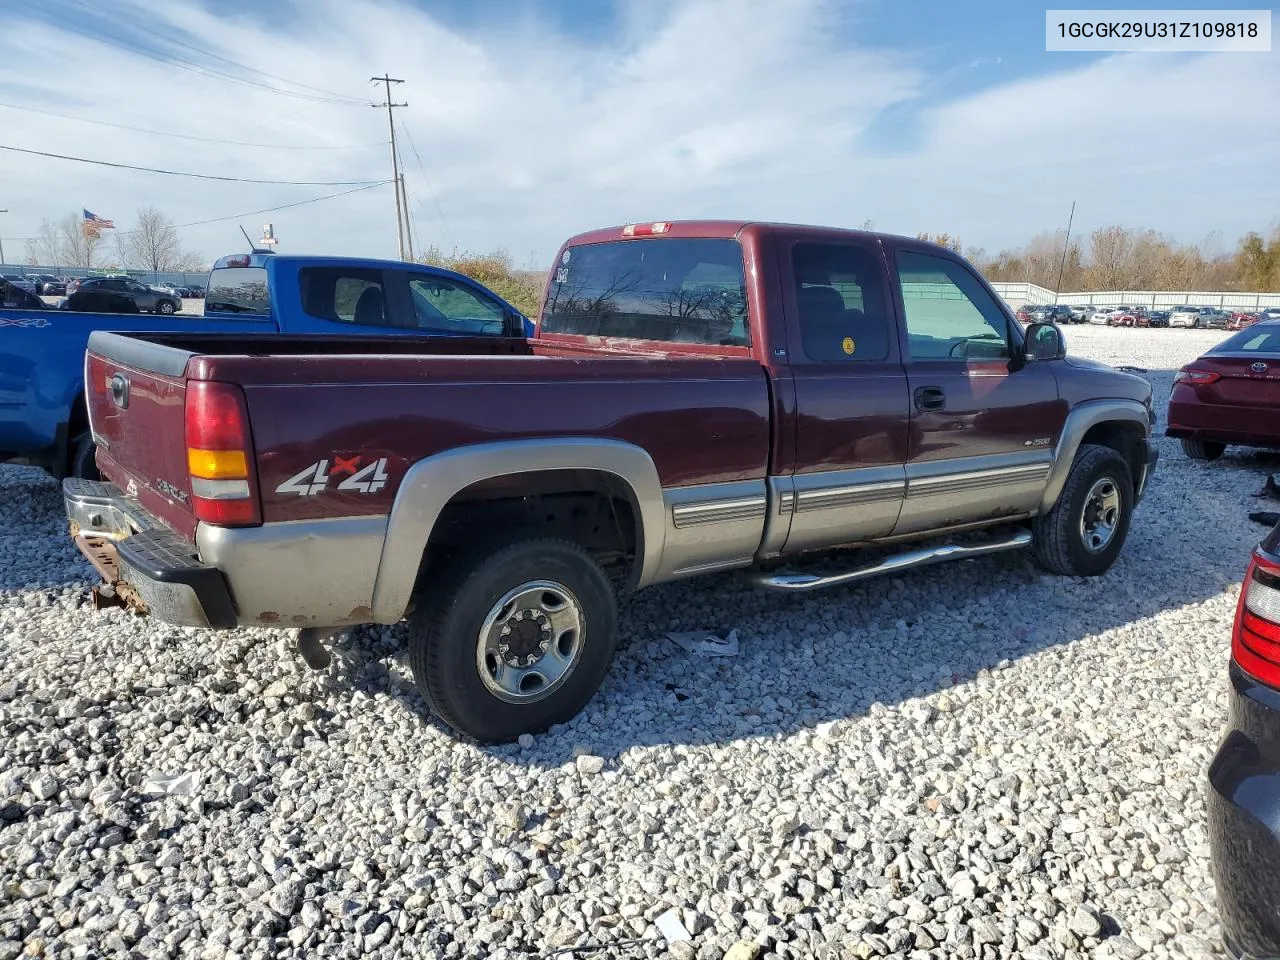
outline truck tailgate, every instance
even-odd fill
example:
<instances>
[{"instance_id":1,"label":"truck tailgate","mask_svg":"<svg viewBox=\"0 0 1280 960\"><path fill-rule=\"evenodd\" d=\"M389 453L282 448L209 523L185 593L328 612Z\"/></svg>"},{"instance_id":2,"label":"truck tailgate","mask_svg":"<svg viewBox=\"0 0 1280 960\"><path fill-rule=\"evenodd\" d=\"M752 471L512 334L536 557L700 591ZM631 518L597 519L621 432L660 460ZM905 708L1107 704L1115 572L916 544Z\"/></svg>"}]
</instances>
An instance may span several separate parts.
<instances>
[{"instance_id":1,"label":"truck tailgate","mask_svg":"<svg viewBox=\"0 0 1280 960\"><path fill-rule=\"evenodd\" d=\"M92 432L98 447L98 462L103 474L164 523L188 539L193 537L196 521L191 509L184 420L185 379L177 364L186 360L178 350L168 366L153 362L157 357L129 356L110 347L94 349L106 340L93 337L86 359L86 398ZM118 338L109 341L112 345L131 342Z\"/></svg>"}]
</instances>

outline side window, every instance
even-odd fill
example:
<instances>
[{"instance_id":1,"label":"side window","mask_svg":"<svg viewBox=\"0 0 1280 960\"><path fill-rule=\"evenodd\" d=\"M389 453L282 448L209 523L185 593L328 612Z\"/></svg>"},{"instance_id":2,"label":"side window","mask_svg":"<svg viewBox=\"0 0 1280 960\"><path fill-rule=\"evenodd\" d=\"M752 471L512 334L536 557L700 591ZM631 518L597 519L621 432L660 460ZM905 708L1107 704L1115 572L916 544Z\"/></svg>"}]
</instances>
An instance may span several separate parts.
<instances>
[{"instance_id":1,"label":"side window","mask_svg":"<svg viewBox=\"0 0 1280 960\"><path fill-rule=\"evenodd\" d=\"M505 312L497 302L482 296L465 285L446 277L410 276L408 284L417 327L424 330L461 335L503 335L505 328Z\"/></svg>"},{"instance_id":2,"label":"side window","mask_svg":"<svg viewBox=\"0 0 1280 960\"><path fill-rule=\"evenodd\" d=\"M383 289L383 272L376 269L326 267L322 268L305 268L300 271L301 300L306 313L319 319L365 326L393 326Z\"/></svg>"},{"instance_id":3,"label":"side window","mask_svg":"<svg viewBox=\"0 0 1280 960\"><path fill-rule=\"evenodd\" d=\"M805 355L811 360L822 362L840 362L885 360L889 355L893 328L888 312L877 254L874 249L856 245L817 243L797 243L792 250L792 263L801 340Z\"/></svg>"},{"instance_id":4,"label":"side window","mask_svg":"<svg viewBox=\"0 0 1280 960\"><path fill-rule=\"evenodd\" d=\"M900 251L896 254L897 270L904 306L910 358L915 359L1000 359L1009 357L1009 337L1008 320L993 298L982 288L975 276L957 262L946 258L909 251Z\"/></svg>"}]
</instances>

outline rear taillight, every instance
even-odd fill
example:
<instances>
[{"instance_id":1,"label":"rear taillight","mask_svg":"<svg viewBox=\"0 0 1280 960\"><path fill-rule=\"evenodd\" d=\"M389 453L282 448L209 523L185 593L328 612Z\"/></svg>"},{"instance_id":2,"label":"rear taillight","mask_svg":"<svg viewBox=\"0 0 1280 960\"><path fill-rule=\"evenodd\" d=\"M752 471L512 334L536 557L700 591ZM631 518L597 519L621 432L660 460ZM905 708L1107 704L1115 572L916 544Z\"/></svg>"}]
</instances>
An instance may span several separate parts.
<instances>
[{"instance_id":1,"label":"rear taillight","mask_svg":"<svg viewBox=\"0 0 1280 960\"><path fill-rule=\"evenodd\" d=\"M1242 587L1232 639L1232 655L1238 665L1247 673L1270 687L1280 688L1280 565L1259 553L1254 553Z\"/></svg>"},{"instance_id":2,"label":"rear taillight","mask_svg":"<svg viewBox=\"0 0 1280 960\"><path fill-rule=\"evenodd\" d=\"M1184 383L1192 385L1206 385L1211 384L1221 379L1221 375L1217 372L1191 369L1183 369L1176 374L1174 379L1175 383Z\"/></svg>"},{"instance_id":3,"label":"rear taillight","mask_svg":"<svg viewBox=\"0 0 1280 960\"><path fill-rule=\"evenodd\" d=\"M253 449L243 391L235 385L209 381L190 381L187 386L185 401L185 433L189 476L191 481L193 512L200 521L222 526L253 526L262 523L253 469Z\"/></svg>"}]
</instances>

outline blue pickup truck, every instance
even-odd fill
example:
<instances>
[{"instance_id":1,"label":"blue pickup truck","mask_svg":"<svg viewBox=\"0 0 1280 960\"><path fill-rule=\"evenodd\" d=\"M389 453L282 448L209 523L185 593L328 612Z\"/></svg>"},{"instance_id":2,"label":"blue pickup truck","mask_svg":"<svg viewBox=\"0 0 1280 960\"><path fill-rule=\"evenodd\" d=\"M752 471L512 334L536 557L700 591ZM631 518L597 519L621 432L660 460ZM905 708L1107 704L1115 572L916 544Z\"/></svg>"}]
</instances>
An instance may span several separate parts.
<instances>
[{"instance_id":1,"label":"blue pickup truck","mask_svg":"<svg viewBox=\"0 0 1280 960\"><path fill-rule=\"evenodd\" d=\"M38 298L15 295L0 302L0 461L39 465L57 477L74 476L97 478L83 397L83 365L88 336L95 330L141 332L281 332L305 334L532 337L533 323L491 290L463 275L434 267L398 261L282 255L258 252L222 257L211 270L202 316L75 312L46 306Z\"/></svg>"}]
</instances>

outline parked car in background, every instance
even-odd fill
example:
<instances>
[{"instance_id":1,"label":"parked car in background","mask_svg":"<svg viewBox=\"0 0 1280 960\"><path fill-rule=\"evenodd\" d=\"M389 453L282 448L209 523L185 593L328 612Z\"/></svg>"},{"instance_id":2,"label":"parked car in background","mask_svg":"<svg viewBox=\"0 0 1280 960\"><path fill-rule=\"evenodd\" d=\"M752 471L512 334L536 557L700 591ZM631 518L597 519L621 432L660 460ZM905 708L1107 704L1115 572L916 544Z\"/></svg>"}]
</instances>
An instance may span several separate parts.
<instances>
[{"instance_id":1,"label":"parked car in background","mask_svg":"<svg viewBox=\"0 0 1280 960\"><path fill-rule=\"evenodd\" d=\"M1226 733L1208 770L1207 814L1211 864L1216 888L1218 910L1228 957L1271 958L1280 956L1280 824L1277 813L1280 808L1280 530L1277 526L1256 549L1246 569L1232 631L1228 698L1229 714Z\"/></svg>"},{"instance_id":2,"label":"parked car in background","mask_svg":"<svg viewBox=\"0 0 1280 960\"><path fill-rule=\"evenodd\" d=\"M710 221L630 224L575 236L555 256L535 339L326 342L321 338L94 333L89 343L87 400L105 482L62 484L72 529L105 577L162 619L204 628L270 624L315 628L300 638L310 663L326 662L318 634L353 623L397 623L411 610L408 658L422 696L446 723L482 741L506 741L569 720L589 701L609 669L617 637L616 593L685 577L744 567L758 586L787 592L813 590L934 561L1027 546L1046 570L1076 576L1101 575L1119 555L1156 459L1150 385L1140 377L1067 356L1058 326L1019 326L981 275L953 251L920 240L819 227ZM776 563L854 542L892 551L824 573L778 569ZM927 546L927 539L980 528L982 539ZM776 269L752 270L769 251Z\"/></svg>"},{"instance_id":3,"label":"parked car in background","mask_svg":"<svg viewBox=\"0 0 1280 960\"><path fill-rule=\"evenodd\" d=\"M1095 311L1094 305L1089 304L1071 305L1069 309L1071 314L1071 322L1076 323L1087 323L1090 317Z\"/></svg>"},{"instance_id":4,"label":"parked car in background","mask_svg":"<svg viewBox=\"0 0 1280 960\"><path fill-rule=\"evenodd\" d=\"M1196 327L1201 308L1183 304L1172 309L1170 313L1169 327L1179 327L1192 328Z\"/></svg>"},{"instance_id":5,"label":"parked car in background","mask_svg":"<svg viewBox=\"0 0 1280 960\"><path fill-rule=\"evenodd\" d=\"M1196 325L1199 328L1226 329L1232 316L1228 311L1211 307L1205 307L1200 310Z\"/></svg>"},{"instance_id":6,"label":"parked car in background","mask_svg":"<svg viewBox=\"0 0 1280 960\"><path fill-rule=\"evenodd\" d=\"M1016 310L1015 317L1020 323L1027 324L1032 322L1032 315L1037 306L1030 304L1024 304Z\"/></svg>"},{"instance_id":7,"label":"parked car in background","mask_svg":"<svg viewBox=\"0 0 1280 960\"><path fill-rule=\"evenodd\" d=\"M78 283L74 291L68 295L65 308L73 311L92 312L142 312L168 315L181 311L181 297L171 291L151 287L129 277L113 277L87 278Z\"/></svg>"},{"instance_id":8,"label":"parked car in background","mask_svg":"<svg viewBox=\"0 0 1280 960\"><path fill-rule=\"evenodd\" d=\"M1136 325L1140 327L1165 328L1169 326L1169 311L1163 310L1146 311L1136 318Z\"/></svg>"},{"instance_id":9,"label":"parked car in background","mask_svg":"<svg viewBox=\"0 0 1280 960\"><path fill-rule=\"evenodd\" d=\"M1138 319L1146 313L1142 308L1121 306L1111 313L1107 320L1107 326L1126 327L1134 327L1138 325Z\"/></svg>"},{"instance_id":10,"label":"parked car in background","mask_svg":"<svg viewBox=\"0 0 1280 960\"><path fill-rule=\"evenodd\" d=\"M1110 316L1114 313L1117 308L1107 307L1103 307L1095 310L1089 317L1089 323L1095 325L1105 325L1108 323Z\"/></svg>"},{"instance_id":11,"label":"parked car in background","mask_svg":"<svg viewBox=\"0 0 1280 960\"><path fill-rule=\"evenodd\" d=\"M149 288L180 300L185 297L185 288L180 285L166 282L155 282L143 284Z\"/></svg>"},{"instance_id":12,"label":"parked car in background","mask_svg":"<svg viewBox=\"0 0 1280 960\"><path fill-rule=\"evenodd\" d=\"M34 285L41 296L63 295L66 291L66 285L64 281L54 275L46 274L30 274L25 278Z\"/></svg>"},{"instance_id":13,"label":"parked car in background","mask_svg":"<svg viewBox=\"0 0 1280 960\"><path fill-rule=\"evenodd\" d=\"M508 336L521 339L534 333L532 324L513 306L473 280L443 269L394 261L325 257L237 255L219 260L208 281L213 295L206 316L141 315L134 297L100 285L105 278L84 279L71 296L98 312L49 310L33 293L27 307L0 310L0 461L37 464L56 476L95 477L94 452L84 401L84 356L89 335L96 330L223 332L274 334L278 332L360 336Z\"/></svg>"},{"instance_id":14,"label":"parked car in background","mask_svg":"<svg viewBox=\"0 0 1280 960\"><path fill-rule=\"evenodd\" d=\"M1232 314L1227 324L1227 329L1231 331L1238 331L1257 323L1262 319L1262 315L1257 312L1240 311Z\"/></svg>"},{"instance_id":15,"label":"parked car in background","mask_svg":"<svg viewBox=\"0 0 1280 960\"><path fill-rule=\"evenodd\" d=\"M20 309L43 310L49 307L28 284L21 284L5 279L0 279L0 309ZM48 322L43 318L33 318L31 323L37 326L41 321ZM0 367L0 377L4 371Z\"/></svg>"},{"instance_id":16,"label":"parked car in background","mask_svg":"<svg viewBox=\"0 0 1280 960\"><path fill-rule=\"evenodd\" d=\"M1259 320L1275 320L1280 319L1280 307L1263 307L1258 310Z\"/></svg>"},{"instance_id":17,"label":"parked car in background","mask_svg":"<svg viewBox=\"0 0 1280 960\"><path fill-rule=\"evenodd\" d=\"M0 279L16 287L38 296L39 291L35 283L34 283L23 274L11 273L0 274Z\"/></svg>"},{"instance_id":18,"label":"parked car in background","mask_svg":"<svg viewBox=\"0 0 1280 960\"><path fill-rule=\"evenodd\" d=\"M1195 460L1216 460L1230 444L1257 447L1280 447L1280 320L1262 322L1230 336L1176 373L1168 409L1166 435L1180 439L1185 453Z\"/></svg>"}]
</instances>

